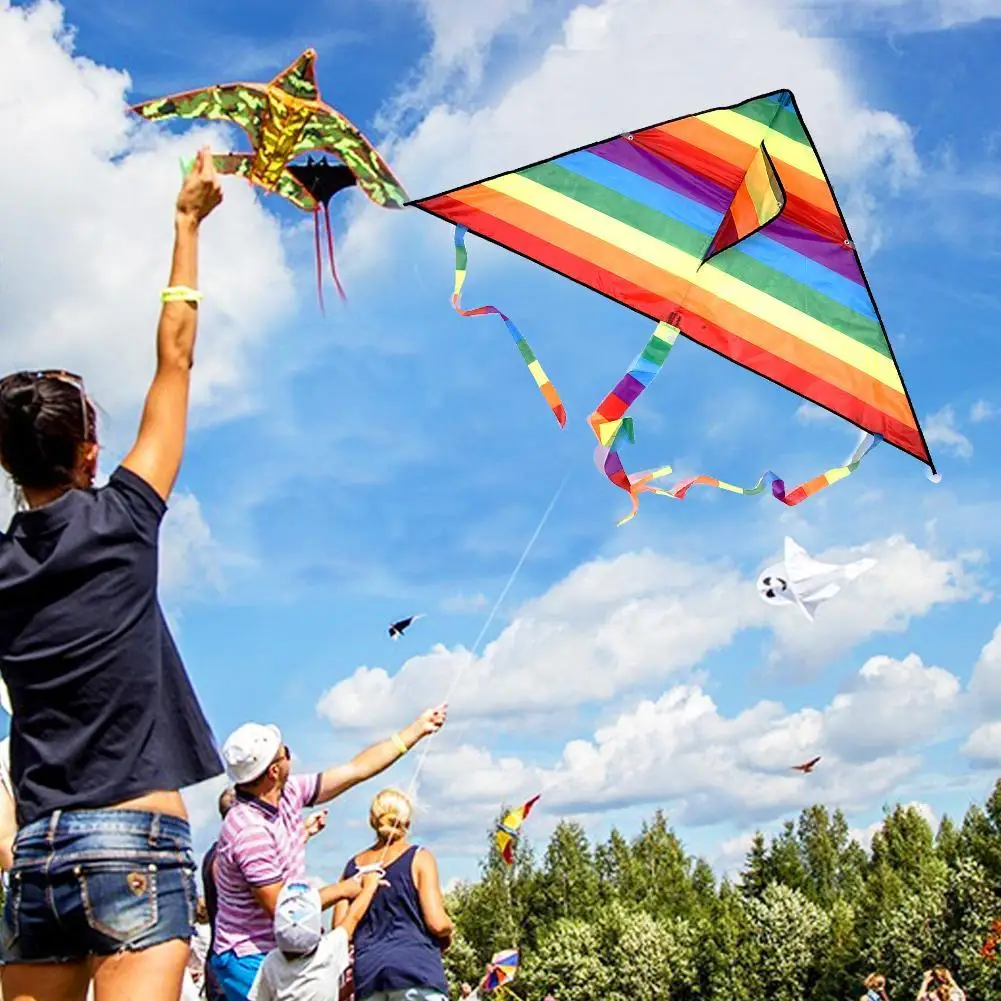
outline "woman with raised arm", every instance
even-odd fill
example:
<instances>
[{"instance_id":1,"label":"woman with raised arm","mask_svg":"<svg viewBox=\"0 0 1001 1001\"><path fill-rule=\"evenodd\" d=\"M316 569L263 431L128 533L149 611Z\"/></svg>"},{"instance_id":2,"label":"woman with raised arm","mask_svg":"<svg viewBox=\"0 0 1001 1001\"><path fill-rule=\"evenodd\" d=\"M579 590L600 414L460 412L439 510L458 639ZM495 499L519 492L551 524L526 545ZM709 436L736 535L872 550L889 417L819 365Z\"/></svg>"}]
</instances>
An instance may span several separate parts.
<instances>
[{"instance_id":1,"label":"woman with raised arm","mask_svg":"<svg viewBox=\"0 0 1001 1001\"><path fill-rule=\"evenodd\" d=\"M413 804L403 792L390 788L379 793L371 803L369 820L376 837L374 844L349 861L344 871L345 879L378 866L384 870L386 882L359 923L354 942L354 993L357 1001L384 1001L405 997L407 1001L448 1001L448 987L441 954L450 947L454 929L444 905L436 860L429 851L408 841ZM339 902L335 907L335 922L342 916L348 905Z\"/></svg>"},{"instance_id":2,"label":"woman with raised arm","mask_svg":"<svg viewBox=\"0 0 1001 1001\"><path fill-rule=\"evenodd\" d=\"M95 411L78 376L59 370L17 372L0 380L0 462L17 487L21 507L0 539L0 670L12 701L11 766L19 824L2 924L2 995L22 1001L83 1001L92 981L96 1001L178 1001L198 901L189 827L180 789L219 775L224 767L159 605L157 593L159 527L182 460L197 321L197 255L200 224L223 198L208 149L185 179L176 203L173 261L157 333L157 363L134 446L103 488L94 488L98 456Z\"/></svg>"}]
</instances>

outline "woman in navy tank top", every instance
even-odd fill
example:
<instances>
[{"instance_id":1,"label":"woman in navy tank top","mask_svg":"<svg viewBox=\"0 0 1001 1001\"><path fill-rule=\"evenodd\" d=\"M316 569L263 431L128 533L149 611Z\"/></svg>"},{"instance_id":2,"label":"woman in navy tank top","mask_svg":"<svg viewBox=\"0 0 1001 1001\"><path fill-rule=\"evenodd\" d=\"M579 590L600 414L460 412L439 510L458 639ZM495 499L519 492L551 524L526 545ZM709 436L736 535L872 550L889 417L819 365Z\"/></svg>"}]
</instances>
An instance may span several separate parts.
<instances>
[{"instance_id":1,"label":"woman in navy tank top","mask_svg":"<svg viewBox=\"0 0 1001 1001\"><path fill-rule=\"evenodd\" d=\"M413 805L406 795L392 788L377 794L370 808L370 824L377 835L375 843L347 863L343 878L349 878L367 866L381 865L389 885L380 889L358 927L354 939L354 988L356 1001L447 1001L449 993L441 954L452 944L453 924L445 910L436 861L428 850L409 842L408 837ZM347 904L339 903L336 908L346 909ZM341 916L335 909L335 921Z\"/></svg>"}]
</instances>

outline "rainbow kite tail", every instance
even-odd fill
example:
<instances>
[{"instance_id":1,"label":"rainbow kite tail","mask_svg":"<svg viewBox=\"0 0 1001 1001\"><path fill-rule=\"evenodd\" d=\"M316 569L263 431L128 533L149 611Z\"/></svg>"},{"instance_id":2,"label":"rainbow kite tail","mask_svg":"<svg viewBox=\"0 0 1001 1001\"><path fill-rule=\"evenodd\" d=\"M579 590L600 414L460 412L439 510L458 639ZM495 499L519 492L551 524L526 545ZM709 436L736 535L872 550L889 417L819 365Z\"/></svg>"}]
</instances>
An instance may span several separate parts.
<instances>
[{"instance_id":1,"label":"rainbow kite tail","mask_svg":"<svg viewBox=\"0 0 1001 1001\"><path fill-rule=\"evenodd\" d=\"M465 281L467 271L468 255L464 242L467 228L463 226L455 226L454 241L456 254L455 279L452 301L453 308L462 316L467 317L496 314L503 320L519 351L542 394L552 410L562 429L566 423L566 411L559 395L530 346L510 318L494 306L487 305L471 309L463 309L460 304L461 291Z\"/></svg>"},{"instance_id":2,"label":"rainbow kite tail","mask_svg":"<svg viewBox=\"0 0 1001 1001\"><path fill-rule=\"evenodd\" d=\"M633 419L625 414L661 370L680 332L677 326L661 321L641 354L635 358L626 374L590 416L589 422L598 440L595 457L597 467L613 484L630 494L632 511L616 524L620 526L631 520L638 511L640 493L653 493L682 501L693 486L703 485L745 496L756 496L770 486L773 497L787 506L792 507L851 474L866 456L882 439L879 435L867 434L846 465L829 470L788 491L783 480L771 471L765 472L753 487L744 488L704 475L688 478L669 488L654 486L653 481L671 473L671 466L666 466L631 475L625 470L618 453L619 442L623 437L632 445L635 441Z\"/></svg>"},{"instance_id":3,"label":"rainbow kite tail","mask_svg":"<svg viewBox=\"0 0 1001 1001\"><path fill-rule=\"evenodd\" d=\"M796 506L827 487L845 478L855 471L868 453L882 441L881 436L867 433L846 465L831 469L787 491L783 479L770 471L765 472L753 487L743 488L706 476L697 476L682 481L666 491L658 491L679 500L683 500L692 486L704 485L746 496L761 494L768 485L773 497L788 507Z\"/></svg>"}]
</instances>

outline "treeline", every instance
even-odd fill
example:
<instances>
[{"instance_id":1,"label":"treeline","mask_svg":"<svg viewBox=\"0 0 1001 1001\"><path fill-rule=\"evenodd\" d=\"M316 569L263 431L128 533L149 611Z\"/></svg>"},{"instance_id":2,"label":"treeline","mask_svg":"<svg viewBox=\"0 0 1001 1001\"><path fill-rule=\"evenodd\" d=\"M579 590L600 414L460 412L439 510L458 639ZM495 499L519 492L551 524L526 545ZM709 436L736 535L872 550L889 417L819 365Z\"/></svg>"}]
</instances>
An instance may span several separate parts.
<instances>
[{"instance_id":1,"label":"treeline","mask_svg":"<svg viewBox=\"0 0 1001 1001\"><path fill-rule=\"evenodd\" d=\"M493 952L519 945L523 962L515 988L522 1001L538 1001L549 991L560 1001L853 1001L865 993L860 982L872 970L886 973L891 1001L915 999L923 971L936 964L950 967L970 1001L1001 1001L1001 959L990 963L980 953L993 921L1001 916L1001 781L983 807L972 806L959 826L946 817L935 832L916 810L898 806L887 814L868 851L851 838L844 814L813 805L769 842L758 833L737 881L717 880L708 862L690 857L660 811L631 842L614 831L606 842L592 845L580 825L563 821L555 831L540 861L524 839L510 868L503 863L491 838L478 883L460 885L447 898L458 932L445 961L456 998L461 981L476 983Z\"/></svg>"}]
</instances>

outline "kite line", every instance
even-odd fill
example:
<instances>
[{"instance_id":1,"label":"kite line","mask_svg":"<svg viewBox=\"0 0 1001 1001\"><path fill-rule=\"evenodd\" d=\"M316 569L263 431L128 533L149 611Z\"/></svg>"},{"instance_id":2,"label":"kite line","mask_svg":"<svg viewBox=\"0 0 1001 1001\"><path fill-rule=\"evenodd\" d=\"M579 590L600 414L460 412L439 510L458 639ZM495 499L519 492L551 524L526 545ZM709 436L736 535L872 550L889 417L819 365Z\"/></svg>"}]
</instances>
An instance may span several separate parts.
<instances>
[{"instance_id":1,"label":"kite line","mask_svg":"<svg viewBox=\"0 0 1001 1001\"><path fill-rule=\"evenodd\" d=\"M489 628L527 559L557 503L570 477L572 465L567 471L527 544L489 614L470 652L469 658L461 664L455 674L442 702L447 703L457 686L468 665L474 661ZM438 731L434 731L426 738L413 775L407 790L407 797L412 799L418 778L425 762L431 743ZM389 847L388 842L380 862L384 860Z\"/></svg>"}]
</instances>

